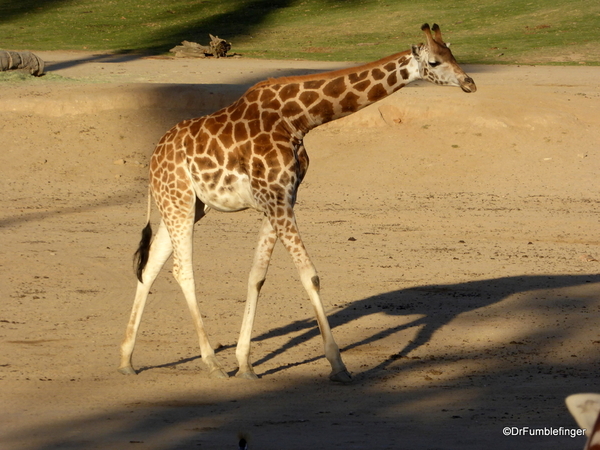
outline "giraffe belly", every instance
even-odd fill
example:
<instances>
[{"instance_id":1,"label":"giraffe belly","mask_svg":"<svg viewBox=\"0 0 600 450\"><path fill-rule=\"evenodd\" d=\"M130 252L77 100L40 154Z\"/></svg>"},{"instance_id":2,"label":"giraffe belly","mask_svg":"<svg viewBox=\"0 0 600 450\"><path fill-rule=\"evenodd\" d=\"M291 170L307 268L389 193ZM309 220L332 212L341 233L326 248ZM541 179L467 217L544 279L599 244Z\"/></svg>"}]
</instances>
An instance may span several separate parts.
<instances>
[{"instance_id":1,"label":"giraffe belly","mask_svg":"<svg viewBox=\"0 0 600 450\"><path fill-rule=\"evenodd\" d=\"M223 212L235 212L250 208L259 209L251 190L250 182L247 176L243 176L230 174L231 178L226 175L220 178L217 182L211 181L212 182L194 181L194 189L197 196L204 204L213 209Z\"/></svg>"}]
</instances>

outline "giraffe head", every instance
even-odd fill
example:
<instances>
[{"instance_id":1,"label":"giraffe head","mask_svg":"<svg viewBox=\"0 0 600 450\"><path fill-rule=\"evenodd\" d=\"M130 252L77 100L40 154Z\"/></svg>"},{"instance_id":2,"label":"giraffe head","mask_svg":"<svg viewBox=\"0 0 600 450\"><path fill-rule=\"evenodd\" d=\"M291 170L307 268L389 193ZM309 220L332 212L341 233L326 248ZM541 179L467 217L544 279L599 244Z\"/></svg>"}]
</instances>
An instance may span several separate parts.
<instances>
[{"instance_id":1,"label":"giraffe head","mask_svg":"<svg viewBox=\"0 0 600 450\"><path fill-rule=\"evenodd\" d=\"M412 54L419 64L419 70L421 77L436 84L454 86L460 86L463 91L469 93L475 92L477 88L474 82L460 67L453 56L449 48L449 44L444 43L439 26L435 23L431 29L428 24L424 24L421 28L424 32L427 39L427 43L412 47Z\"/></svg>"}]
</instances>

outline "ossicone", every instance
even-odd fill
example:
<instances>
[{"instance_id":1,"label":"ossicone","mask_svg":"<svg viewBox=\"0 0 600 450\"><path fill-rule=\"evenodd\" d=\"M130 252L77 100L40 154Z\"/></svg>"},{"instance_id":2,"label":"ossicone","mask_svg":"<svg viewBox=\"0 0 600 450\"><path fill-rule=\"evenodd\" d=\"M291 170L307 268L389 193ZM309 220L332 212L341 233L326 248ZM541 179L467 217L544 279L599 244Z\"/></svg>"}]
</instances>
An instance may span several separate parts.
<instances>
[{"instance_id":1,"label":"ossicone","mask_svg":"<svg viewBox=\"0 0 600 450\"><path fill-rule=\"evenodd\" d=\"M426 23L422 25L421 29L425 34L427 38L427 41L430 47L435 44L441 45L442 46L446 46L443 40L440 27L436 22L431 29L429 25L430 24ZM434 35L431 34L433 30Z\"/></svg>"}]
</instances>

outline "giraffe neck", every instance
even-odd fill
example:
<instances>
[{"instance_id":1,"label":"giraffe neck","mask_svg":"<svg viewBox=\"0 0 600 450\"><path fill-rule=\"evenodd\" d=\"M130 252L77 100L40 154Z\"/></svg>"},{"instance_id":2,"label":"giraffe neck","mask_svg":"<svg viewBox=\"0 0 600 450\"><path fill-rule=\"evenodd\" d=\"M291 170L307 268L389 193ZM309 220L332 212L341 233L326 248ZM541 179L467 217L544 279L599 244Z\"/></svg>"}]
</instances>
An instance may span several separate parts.
<instances>
[{"instance_id":1,"label":"giraffe neck","mask_svg":"<svg viewBox=\"0 0 600 450\"><path fill-rule=\"evenodd\" d=\"M272 111L273 120L279 115L276 126L283 126L289 134L300 139L310 130L324 123L346 116L382 99L415 80L422 79L419 68L419 63L409 50L362 66L322 74L272 79L257 84L246 93L246 100L257 102L264 118Z\"/></svg>"}]
</instances>

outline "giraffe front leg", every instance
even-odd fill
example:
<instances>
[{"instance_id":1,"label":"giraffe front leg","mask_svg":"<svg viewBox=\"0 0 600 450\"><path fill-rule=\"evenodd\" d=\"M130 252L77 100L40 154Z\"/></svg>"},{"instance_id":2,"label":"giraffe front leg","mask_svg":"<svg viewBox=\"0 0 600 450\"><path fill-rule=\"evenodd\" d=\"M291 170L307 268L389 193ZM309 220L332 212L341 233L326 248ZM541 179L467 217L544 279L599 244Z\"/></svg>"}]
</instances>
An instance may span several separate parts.
<instances>
[{"instance_id":1,"label":"giraffe front leg","mask_svg":"<svg viewBox=\"0 0 600 450\"><path fill-rule=\"evenodd\" d=\"M320 281L315 269L309 259L307 261L309 265L299 269L301 280L308 294L316 315L318 325L323 339L325 356L332 368L329 379L335 382L348 383L352 381L351 375L342 360L338 346L334 339L320 296Z\"/></svg>"},{"instance_id":2,"label":"giraffe front leg","mask_svg":"<svg viewBox=\"0 0 600 450\"><path fill-rule=\"evenodd\" d=\"M236 377L247 379L256 379L258 378L253 369L250 360L250 353L251 337L258 299L262 286L265 280L273 249L277 238L275 232L267 218L265 218L262 225L251 271L249 277L247 298L240 335L236 349L236 356L239 368Z\"/></svg>"}]
</instances>

